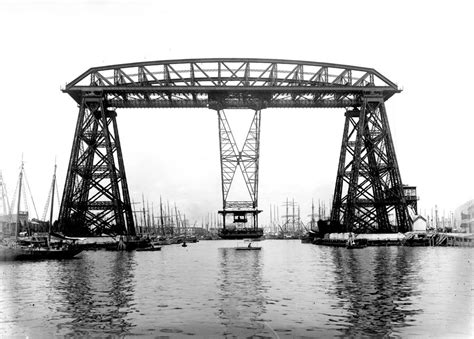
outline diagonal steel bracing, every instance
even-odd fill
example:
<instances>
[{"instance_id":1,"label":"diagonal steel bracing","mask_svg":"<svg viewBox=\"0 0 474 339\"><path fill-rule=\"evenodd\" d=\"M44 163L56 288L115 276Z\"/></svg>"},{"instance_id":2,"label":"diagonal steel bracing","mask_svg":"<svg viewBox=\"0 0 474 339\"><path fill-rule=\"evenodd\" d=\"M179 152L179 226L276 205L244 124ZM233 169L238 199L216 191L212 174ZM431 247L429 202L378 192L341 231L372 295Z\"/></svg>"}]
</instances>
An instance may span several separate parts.
<instances>
[{"instance_id":1,"label":"diagonal steel bracing","mask_svg":"<svg viewBox=\"0 0 474 339\"><path fill-rule=\"evenodd\" d=\"M258 229L258 215L261 211L258 208L258 191L259 157L260 135L261 109L256 109L248 132L245 141L240 150L239 150L226 115L223 109L217 109L218 117L221 169L222 196L223 210L218 212L223 216L223 232L226 233L226 214L232 214L235 222L247 224L248 220L246 216L249 213L252 217L253 231L255 235L259 235L261 230ZM231 201L228 199L237 168L239 168L245 182L249 197L249 200Z\"/></svg>"},{"instance_id":2,"label":"diagonal steel bracing","mask_svg":"<svg viewBox=\"0 0 474 339\"><path fill-rule=\"evenodd\" d=\"M115 111L107 109L101 96L84 96L80 109L66 180L60 212L60 230L67 234L75 234L79 235L109 233L107 234L136 235L133 221L129 194L119 136L117 127Z\"/></svg>"},{"instance_id":3,"label":"diagonal steel bracing","mask_svg":"<svg viewBox=\"0 0 474 339\"><path fill-rule=\"evenodd\" d=\"M256 110L244 143L242 147L239 151L229 123L224 110L217 110L218 114L220 149L223 209L232 208L237 205L252 209L257 209L258 205L258 180L260 133L261 110ZM228 197L237 168L238 166L244 178L250 200L237 202L237 201L228 202Z\"/></svg>"},{"instance_id":4,"label":"diagonal steel bracing","mask_svg":"<svg viewBox=\"0 0 474 339\"><path fill-rule=\"evenodd\" d=\"M379 96L366 96L359 107L347 111L335 188L331 220L334 225L341 224L346 231L362 233L391 232L404 232L409 230L408 212L399 170L384 104L384 100Z\"/></svg>"}]
</instances>

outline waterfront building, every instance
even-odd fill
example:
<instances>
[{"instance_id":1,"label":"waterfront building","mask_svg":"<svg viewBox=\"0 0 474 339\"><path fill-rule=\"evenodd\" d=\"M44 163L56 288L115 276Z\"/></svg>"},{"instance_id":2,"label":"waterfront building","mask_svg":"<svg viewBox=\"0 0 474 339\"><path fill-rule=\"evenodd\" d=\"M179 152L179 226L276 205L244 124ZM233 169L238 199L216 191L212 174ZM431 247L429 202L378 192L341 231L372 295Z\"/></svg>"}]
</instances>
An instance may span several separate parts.
<instances>
[{"instance_id":1,"label":"waterfront building","mask_svg":"<svg viewBox=\"0 0 474 339\"><path fill-rule=\"evenodd\" d=\"M412 231L414 231L423 232L427 230L427 221L423 216L419 215L418 215L414 218L412 226Z\"/></svg>"},{"instance_id":2,"label":"waterfront building","mask_svg":"<svg viewBox=\"0 0 474 339\"><path fill-rule=\"evenodd\" d=\"M455 224L459 226L459 231L465 233L474 233L474 200L470 200L456 209L454 219L455 217Z\"/></svg>"}]
</instances>

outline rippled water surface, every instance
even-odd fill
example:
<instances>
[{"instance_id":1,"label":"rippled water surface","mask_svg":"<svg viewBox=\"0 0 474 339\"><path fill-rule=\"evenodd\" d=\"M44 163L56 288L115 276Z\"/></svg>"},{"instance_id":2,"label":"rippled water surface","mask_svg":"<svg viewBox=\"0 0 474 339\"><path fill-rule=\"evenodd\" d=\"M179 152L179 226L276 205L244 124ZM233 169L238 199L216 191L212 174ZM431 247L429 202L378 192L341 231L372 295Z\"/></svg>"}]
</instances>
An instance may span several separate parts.
<instances>
[{"instance_id":1,"label":"rippled water surface","mask_svg":"<svg viewBox=\"0 0 474 339\"><path fill-rule=\"evenodd\" d=\"M107 335L161 337L194 336L198 337L249 336L267 337L402 336L473 337L473 250L468 248L438 248L376 247L351 250L303 244L295 240L264 240L261 251L234 251L237 241L202 241L184 248L174 245L163 247L161 252L124 252L86 251L76 260L0 263L0 336L50 337L54 336L102 336Z\"/></svg>"}]
</instances>

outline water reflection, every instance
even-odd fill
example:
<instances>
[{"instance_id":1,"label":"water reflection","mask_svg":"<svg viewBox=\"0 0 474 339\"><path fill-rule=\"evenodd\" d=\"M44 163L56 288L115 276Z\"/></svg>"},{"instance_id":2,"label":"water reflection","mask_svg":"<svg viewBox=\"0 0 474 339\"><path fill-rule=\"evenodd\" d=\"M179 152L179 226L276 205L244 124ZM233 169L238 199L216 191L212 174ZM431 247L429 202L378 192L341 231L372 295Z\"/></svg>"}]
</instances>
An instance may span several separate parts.
<instances>
[{"instance_id":1,"label":"water reflection","mask_svg":"<svg viewBox=\"0 0 474 339\"><path fill-rule=\"evenodd\" d=\"M81 336L107 333L111 335L123 334L128 332L132 325L127 319L127 314L133 311L134 275L135 260L133 252L96 252L93 256L88 256L71 264L67 262L60 266L56 274L55 280L56 284L55 288L64 297L64 302L59 304L57 312L63 315L57 327L57 334L62 335L72 334ZM106 256L101 260L100 256Z\"/></svg>"},{"instance_id":2,"label":"water reflection","mask_svg":"<svg viewBox=\"0 0 474 339\"><path fill-rule=\"evenodd\" d=\"M239 337L259 336L260 337L272 337L271 329L266 326L262 317L266 311L265 306L265 298L263 294L266 290L262 276L263 254L258 251L237 251L231 248L219 248L219 261L218 290L220 305L216 313L225 329L224 335L233 335Z\"/></svg>"},{"instance_id":3,"label":"water reflection","mask_svg":"<svg viewBox=\"0 0 474 339\"><path fill-rule=\"evenodd\" d=\"M419 293L420 276L416 273L420 270L417 266L419 261L414 258L414 251L401 247L380 247L364 249L363 251L334 248L333 258L336 269L335 292L340 306L348 312L342 330L345 336L359 336L363 335L384 336L396 334L397 328L408 326L413 316L423 311L413 308L412 302L415 295Z\"/></svg>"},{"instance_id":4,"label":"water reflection","mask_svg":"<svg viewBox=\"0 0 474 339\"><path fill-rule=\"evenodd\" d=\"M169 246L162 251L129 253L97 251L87 251L79 260L51 261L0 264L0 337L98 337L141 336L145 338L157 336L175 337L192 336L201 338L214 337L336 337L379 337L394 336L409 337L437 335L448 337L459 336L472 337L472 281L473 252L469 249L381 247L351 250L301 244L296 241L264 241L261 252L217 248L235 245L232 241L200 242L186 248Z\"/></svg>"}]
</instances>

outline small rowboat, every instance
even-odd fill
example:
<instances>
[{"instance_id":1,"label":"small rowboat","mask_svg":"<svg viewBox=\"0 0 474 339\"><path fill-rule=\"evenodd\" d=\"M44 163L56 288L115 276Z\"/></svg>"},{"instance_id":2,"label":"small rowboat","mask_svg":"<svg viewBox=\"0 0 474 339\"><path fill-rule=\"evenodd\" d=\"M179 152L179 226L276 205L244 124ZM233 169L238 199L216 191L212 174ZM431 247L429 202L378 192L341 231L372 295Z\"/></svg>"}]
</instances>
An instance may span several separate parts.
<instances>
[{"instance_id":1,"label":"small rowboat","mask_svg":"<svg viewBox=\"0 0 474 339\"><path fill-rule=\"evenodd\" d=\"M356 249L368 247L367 246L365 243L352 241L348 241L347 245L346 243L346 248L349 249Z\"/></svg>"},{"instance_id":2,"label":"small rowboat","mask_svg":"<svg viewBox=\"0 0 474 339\"><path fill-rule=\"evenodd\" d=\"M250 251L257 251L262 249L262 247L258 246L252 246L253 242L253 240L251 239L244 239L244 245L235 247L235 250Z\"/></svg>"},{"instance_id":3,"label":"small rowboat","mask_svg":"<svg viewBox=\"0 0 474 339\"><path fill-rule=\"evenodd\" d=\"M247 250L245 251L252 250L261 250L261 247L249 247L244 246L240 247L237 247L234 249L239 250Z\"/></svg>"},{"instance_id":4,"label":"small rowboat","mask_svg":"<svg viewBox=\"0 0 474 339\"><path fill-rule=\"evenodd\" d=\"M154 245L150 245L152 246L141 248L137 248L136 251L161 251L161 246Z\"/></svg>"}]
</instances>

